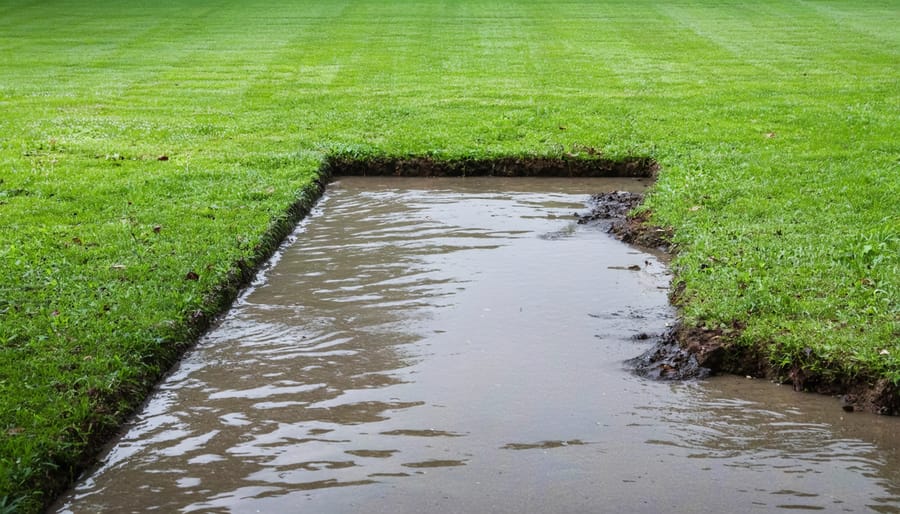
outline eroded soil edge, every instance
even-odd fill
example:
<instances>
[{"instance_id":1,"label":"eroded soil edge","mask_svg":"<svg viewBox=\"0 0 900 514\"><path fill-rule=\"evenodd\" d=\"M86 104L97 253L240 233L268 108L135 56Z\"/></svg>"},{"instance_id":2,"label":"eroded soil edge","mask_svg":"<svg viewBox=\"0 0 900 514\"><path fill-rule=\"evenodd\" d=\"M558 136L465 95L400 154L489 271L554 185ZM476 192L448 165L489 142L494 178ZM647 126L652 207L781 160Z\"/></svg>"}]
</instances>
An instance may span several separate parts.
<instances>
[{"instance_id":1,"label":"eroded soil edge","mask_svg":"<svg viewBox=\"0 0 900 514\"><path fill-rule=\"evenodd\" d=\"M236 262L224 280L206 295L202 306L191 313L166 339L158 353L147 357L147 372L134 383L125 385L117 394L95 399L96 416L64 436L82 441L80 453L72 460L64 459L53 463L53 469L34 476L42 484L23 484L27 490L41 490L40 502L46 506L85 469L93 464L100 450L117 432L120 426L141 404L164 374L229 307L240 291L250 283L262 264L271 256L318 199L331 177L340 175L461 176L632 177L654 178L659 168L652 159L639 157L621 160L532 157L512 157L496 159L467 159L444 161L423 157L390 158L384 157L362 159L345 156L330 156L323 161L317 178L282 215L273 219L250 259ZM884 380L857 378L835 381L813 375L799 366L786 369L774 368L766 358L763 343L750 348L734 344L740 325L728 330L711 330L695 327L676 326L665 335L651 351L632 360L635 370L648 376L663 379L701 377L707 374L725 372L769 378L793 384L796 389L843 395L845 410L863 410L893 415L900 414L900 394L897 387ZM649 210L631 213L644 200L640 194L613 192L595 195L595 208L583 217L584 222L603 221L616 237L628 243L669 252L672 230L652 225ZM672 302L677 306L679 288L676 284L671 293Z\"/></svg>"},{"instance_id":2,"label":"eroded soil edge","mask_svg":"<svg viewBox=\"0 0 900 514\"><path fill-rule=\"evenodd\" d=\"M185 318L160 337L163 344L158 345L158 351L145 357L142 374L111 393L92 397L94 408L92 415L80 426L74 427L62 437L80 441L80 450L73 460L58 458L47 471L34 475L31 482L23 484L23 490L41 491L38 501L48 509L60 494L68 488L81 473L95 465L98 455L122 429L123 424L142 406L153 390L178 361L229 308L240 292L250 285L257 273L291 233L299 222L307 215L323 193L329 176L320 173L319 178L308 185L282 215L273 218L253 251L252 257L235 261L222 281L204 294L201 305L187 313ZM11 498L14 504L22 499Z\"/></svg>"},{"instance_id":3,"label":"eroded soil edge","mask_svg":"<svg viewBox=\"0 0 900 514\"><path fill-rule=\"evenodd\" d=\"M324 164L324 170L333 175L360 176L452 177L477 176L520 177L639 177L648 178L655 177L658 166L651 158L637 157L615 160L596 157L587 158L539 157L524 156L489 159L469 159L441 160L428 157L370 157L363 159L339 155L327 157Z\"/></svg>"},{"instance_id":4,"label":"eroded soil edge","mask_svg":"<svg viewBox=\"0 0 900 514\"><path fill-rule=\"evenodd\" d=\"M768 360L763 342L750 346L737 343L743 326L735 321L730 327L713 329L686 326L680 323L661 336L651 349L626 363L639 375L654 379L673 380L703 378L716 373L729 373L766 379L792 385L795 390L841 396L844 411L865 411L888 415L900 415L900 389L889 381L866 376L846 377L836 370L829 376L811 370L798 363L788 366L776 366ZM590 212L579 216L579 223L605 223L609 232L624 242L671 253L672 230L653 225L650 221L651 215L649 210L632 211L643 202L642 195L636 193L610 192L592 196L593 205ZM670 300L676 307L680 304L684 283L676 283L670 291Z\"/></svg>"}]
</instances>

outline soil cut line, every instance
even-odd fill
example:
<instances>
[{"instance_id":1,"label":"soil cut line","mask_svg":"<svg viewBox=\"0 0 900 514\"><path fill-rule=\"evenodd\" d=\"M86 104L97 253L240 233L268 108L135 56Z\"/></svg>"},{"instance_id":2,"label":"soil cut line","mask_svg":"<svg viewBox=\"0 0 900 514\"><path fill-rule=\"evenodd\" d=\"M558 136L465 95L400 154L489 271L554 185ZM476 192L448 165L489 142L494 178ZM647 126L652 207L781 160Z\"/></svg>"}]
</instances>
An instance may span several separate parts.
<instances>
[{"instance_id":1,"label":"soil cut line","mask_svg":"<svg viewBox=\"0 0 900 514\"><path fill-rule=\"evenodd\" d=\"M820 371L814 371L797 362L783 367L775 364L767 357L763 341L748 347L737 342L744 327L736 321L727 328L690 327L680 323L667 332L653 348L628 362L637 374L650 378L668 380L702 378L717 373L728 373L767 379L792 386L796 391L811 392L841 397L842 407L846 412L862 411L895 416L900 414L900 388L886 379L877 379L867 376L828 376ZM608 232L625 242L674 254L671 229L654 225L651 221L652 213L648 210L633 211L643 203L643 195L636 193L612 192L594 195L592 211L579 217L579 223L602 222L608 223ZM674 282L670 292L670 303L679 308L683 283Z\"/></svg>"}]
</instances>

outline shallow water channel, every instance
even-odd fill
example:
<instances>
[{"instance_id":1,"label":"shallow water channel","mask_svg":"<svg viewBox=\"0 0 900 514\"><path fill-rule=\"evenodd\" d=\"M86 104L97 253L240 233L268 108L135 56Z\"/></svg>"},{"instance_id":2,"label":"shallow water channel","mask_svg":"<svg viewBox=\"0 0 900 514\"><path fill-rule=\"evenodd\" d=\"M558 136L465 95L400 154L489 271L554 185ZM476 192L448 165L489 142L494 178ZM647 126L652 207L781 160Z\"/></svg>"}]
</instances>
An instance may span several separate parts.
<instances>
[{"instance_id":1,"label":"shallow water channel","mask_svg":"<svg viewBox=\"0 0 900 514\"><path fill-rule=\"evenodd\" d=\"M642 184L633 180L344 178L331 185L328 193L258 280L168 378L95 469L53 509L63 512L208 512L419 513L730 512L800 510L836 512L900 512L900 426L897 419L843 413L834 399L793 393L789 388L737 377L719 377L703 382L654 382L631 375L622 364L651 345L638 334L660 334L675 316L666 301L667 271L661 260L609 238L600 228L575 224L574 211L584 211L588 193L614 189L641 190Z\"/></svg>"}]
</instances>

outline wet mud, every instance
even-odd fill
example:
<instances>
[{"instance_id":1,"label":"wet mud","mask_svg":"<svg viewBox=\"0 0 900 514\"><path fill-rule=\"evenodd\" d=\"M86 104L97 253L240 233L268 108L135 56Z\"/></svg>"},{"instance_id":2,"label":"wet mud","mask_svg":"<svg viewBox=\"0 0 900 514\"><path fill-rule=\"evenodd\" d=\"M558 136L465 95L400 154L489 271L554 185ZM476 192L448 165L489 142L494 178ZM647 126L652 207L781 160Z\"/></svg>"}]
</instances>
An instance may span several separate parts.
<instances>
[{"instance_id":1,"label":"wet mud","mask_svg":"<svg viewBox=\"0 0 900 514\"><path fill-rule=\"evenodd\" d=\"M572 149L574 153L564 157L506 157L491 159L436 160L426 157L397 158L391 157L372 157L363 159L336 155L327 157L323 168L326 173L338 176L385 176L408 177L567 177L648 178L655 177L659 166L650 158L640 157L612 160L600 157L596 149L580 146Z\"/></svg>"},{"instance_id":2,"label":"wet mud","mask_svg":"<svg viewBox=\"0 0 900 514\"><path fill-rule=\"evenodd\" d=\"M625 191L611 191L609 192L597 193L591 196L589 203L590 210L582 214L578 214L578 224L584 224L600 221L622 221L626 219L628 213L640 204L643 200L643 194L637 192Z\"/></svg>"},{"instance_id":3,"label":"wet mud","mask_svg":"<svg viewBox=\"0 0 900 514\"><path fill-rule=\"evenodd\" d=\"M696 355L683 348L671 331L659 337L657 342L649 349L637 357L624 362L633 372L642 377L659 380L683 380L707 378L712 375L712 370L701 365Z\"/></svg>"},{"instance_id":4,"label":"wet mud","mask_svg":"<svg viewBox=\"0 0 900 514\"><path fill-rule=\"evenodd\" d=\"M610 191L592 195L589 202L589 211L576 215L578 224L587 225L597 225L621 240L668 253L670 233L659 228L651 226L639 219L630 218L629 214L643 202L643 193L628 191ZM653 346L636 357L625 361L625 365L634 373L644 378L659 380L684 380L708 378L714 371L709 367L701 365L697 352L692 352L683 346L677 336L678 330L670 329L660 334L637 333L635 339L653 341ZM635 272L641 267L635 267Z\"/></svg>"},{"instance_id":5,"label":"wet mud","mask_svg":"<svg viewBox=\"0 0 900 514\"><path fill-rule=\"evenodd\" d=\"M650 211L644 211L630 215L631 211L640 205L643 200L643 193L628 191L611 191L592 195L589 204L590 210L577 215L579 224L600 224L612 235L623 242L649 249L653 249L666 253L671 251L672 230L649 224Z\"/></svg>"},{"instance_id":6,"label":"wet mud","mask_svg":"<svg viewBox=\"0 0 900 514\"><path fill-rule=\"evenodd\" d=\"M900 415L900 387L886 380L862 376L833 378L810 372L798 364L778 368L767 359L762 348L736 345L734 342L744 327L736 323L726 329L706 329L698 327L677 326L657 337L655 346L627 363L634 372L643 377L664 380L678 380L704 378L716 373L728 373L765 379L791 385L797 392L811 392L840 397L845 412L861 411L894 416ZM579 224L600 224L611 234L626 243L670 253L672 230L649 223L650 211L631 212L644 200L640 192L613 191L592 195L588 212L577 215ZM671 295L672 304L678 305L680 286L676 286Z\"/></svg>"},{"instance_id":7,"label":"wet mud","mask_svg":"<svg viewBox=\"0 0 900 514\"><path fill-rule=\"evenodd\" d=\"M625 362L648 350L676 324L668 298L669 274L663 259L610 238L602 226L579 222L571 213L585 210L591 190L643 190L639 181L601 185L590 179L405 179L370 177L340 179L224 319L190 352L95 468L52 510L58 512L417 512L699 512L805 510L890 512L900 499L900 426L891 418L848 416L830 398L812 397L799 407L790 388L736 377L713 377L704 381L650 381L632 373Z\"/></svg>"}]
</instances>

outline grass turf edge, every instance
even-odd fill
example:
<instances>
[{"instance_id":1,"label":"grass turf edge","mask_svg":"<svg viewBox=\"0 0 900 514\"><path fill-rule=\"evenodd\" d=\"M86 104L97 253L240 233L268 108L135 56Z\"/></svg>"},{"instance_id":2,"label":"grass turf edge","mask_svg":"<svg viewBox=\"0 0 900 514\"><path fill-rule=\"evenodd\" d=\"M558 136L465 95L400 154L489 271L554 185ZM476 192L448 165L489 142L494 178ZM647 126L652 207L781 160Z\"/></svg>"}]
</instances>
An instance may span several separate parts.
<instances>
[{"instance_id":1,"label":"grass turf edge","mask_svg":"<svg viewBox=\"0 0 900 514\"><path fill-rule=\"evenodd\" d=\"M847 412L859 411L892 416L900 415L900 385L869 372L854 372L837 361L813 362L810 354L796 356L789 363L777 362L773 357L773 341L752 340L749 344L743 339L744 324L736 320L725 326L709 327L702 322L687 324L679 319L675 326L662 338L666 341L674 340L686 353L695 357L699 365L719 374L725 373L770 380L782 384L790 384L794 390L842 397L842 408ZM624 219L612 225L610 232L626 243L658 249L674 256L678 248L672 242L675 233L671 227L662 227L653 223L652 212L640 205ZM678 309L684 304L683 293L686 285L676 275L670 287L669 302Z\"/></svg>"},{"instance_id":2,"label":"grass turf edge","mask_svg":"<svg viewBox=\"0 0 900 514\"><path fill-rule=\"evenodd\" d=\"M657 163L649 157L627 157L619 160L596 157L587 158L581 157L566 158L560 157L530 156L487 158L473 158L442 160L424 156L409 156L405 157L377 156L362 158L337 154L327 157L323 165L324 172L334 175L377 176L457 177L474 176L525 177L621 177L654 178L659 169Z\"/></svg>"},{"instance_id":3,"label":"grass turf edge","mask_svg":"<svg viewBox=\"0 0 900 514\"><path fill-rule=\"evenodd\" d=\"M657 163L649 157L628 157L617 160L595 157L516 156L487 158L440 159L424 156L351 155L337 153L324 157L313 181L282 214L272 219L250 262L243 260L235 261L223 280L205 295L203 305L189 314L173 332L178 335L156 355L147 372L112 395L97 400L97 419L87 419L72 437L86 442L76 461L51 462L42 473L35 473L26 485L22 496L0 498L0 513L46 509L82 472L94 463L98 454L119 431L121 426L144 402L157 383L180 358L233 302L243 288L250 284L259 269L274 253L321 196L332 177L341 175L422 176L636 177L655 178L660 169ZM813 372L799 360L789 366L776 366L768 357L769 342L757 341L750 345L740 343L741 326L737 323L727 329L679 325L673 332L680 345L715 372L756 376L793 384L795 389L845 395L845 408L894 415L900 414L900 389L889 381L864 375L849 376L836 362L824 373ZM651 211L639 206L619 228L617 235L626 242L642 246L671 248L672 229L655 225ZM674 282L670 301L677 307L680 303L680 283Z\"/></svg>"},{"instance_id":4,"label":"grass turf edge","mask_svg":"<svg viewBox=\"0 0 900 514\"><path fill-rule=\"evenodd\" d=\"M122 426L145 402L153 390L189 348L194 346L202 334L214 325L218 317L227 311L243 289L249 285L259 271L309 212L321 196L331 175L323 167L315 179L303 190L281 215L273 218L254 250L254 255L250 261L242 259L234 262L224 278L204 295L201 305L182 320L180 326L172 327L169 344L159 345L160 351L151 356L143 373L114 392L95 399L96 406L92 417L84 420L79 427L66 434L71 440L80 442L82 449L74 461L58 457L50 459L23 484L23 491L17 496L0 496L0 514L19 512L40 512L52 505L59 495L72 485L79 474L94 464L98 455L120 430Z\"/></svg>"},{"instance_id":5,"label":"grass turf edge","mask_svg":"<svg viewBox=\"0 0 900 514\"><path fill-rule=\"evenodd\" d=\"M199 306L170 328L165 343L157 346L158 351L148 356L140 373L111 392L94 397L92 414L61 436L79 449L73 452L58 453L52 448L47 449L47 458L22 481L20 491L0 497L0 514L15 512L40 512L51 506L82 472L94 465L99 454L120 431L122 426L144 403L155 387L178 361L232 304L242 290L250 284L261 268L278 249L320 198L332 177L342 175L445 176L618 177L654 178L659 168L652 159L645 157L628 157L617 160L588 155L568 157L531 155L496 157L472 157L443 159L416 155L392 156L375 153L366 155L333 153L323 158L309 186L302 190L282 214L272 218L250 258L233 261L222 279L205 293Z\"/></svg>"}]
</instances>

